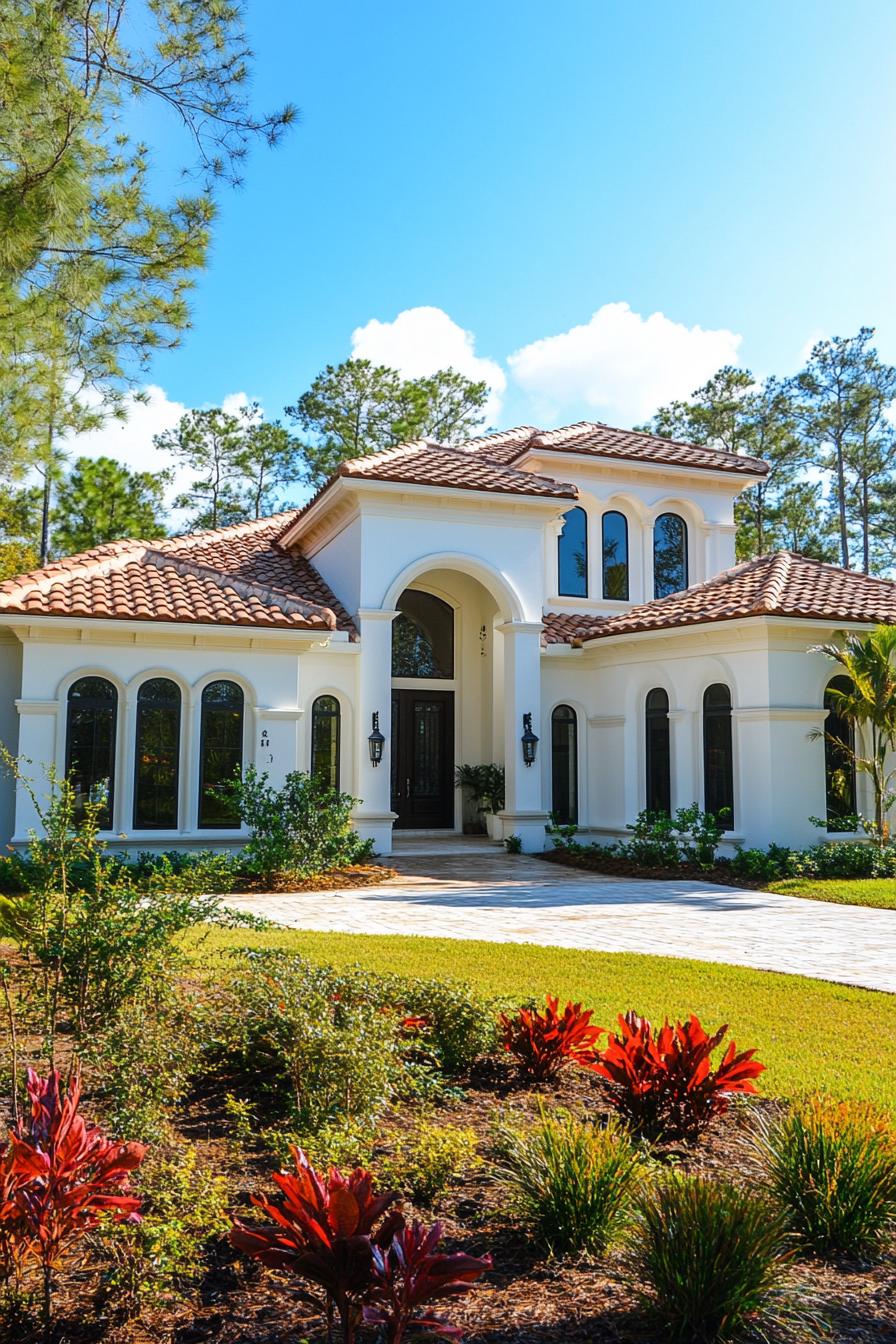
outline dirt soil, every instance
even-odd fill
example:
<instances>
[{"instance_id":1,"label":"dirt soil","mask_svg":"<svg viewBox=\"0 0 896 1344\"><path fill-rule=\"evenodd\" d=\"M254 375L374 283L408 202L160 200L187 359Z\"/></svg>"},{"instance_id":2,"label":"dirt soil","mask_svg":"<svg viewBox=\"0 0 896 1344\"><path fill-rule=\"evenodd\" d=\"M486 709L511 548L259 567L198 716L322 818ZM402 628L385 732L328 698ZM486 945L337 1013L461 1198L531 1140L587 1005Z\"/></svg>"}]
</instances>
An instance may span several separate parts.
<instances>
[{"instance_id":1,"label":"dirt soil","mask_svg":"<svg viewBox=\"0 0 896 1344\"><path fill-rule=\"evenodd\" d=\"M396 876L396 870L380 864L353 865L331 870L305 879L300 879L282 874L273 879L267 878L244 877L237 880L233 889L234 894L262 893L293 894L377 885Z\"/></svg>"}]
</instances>

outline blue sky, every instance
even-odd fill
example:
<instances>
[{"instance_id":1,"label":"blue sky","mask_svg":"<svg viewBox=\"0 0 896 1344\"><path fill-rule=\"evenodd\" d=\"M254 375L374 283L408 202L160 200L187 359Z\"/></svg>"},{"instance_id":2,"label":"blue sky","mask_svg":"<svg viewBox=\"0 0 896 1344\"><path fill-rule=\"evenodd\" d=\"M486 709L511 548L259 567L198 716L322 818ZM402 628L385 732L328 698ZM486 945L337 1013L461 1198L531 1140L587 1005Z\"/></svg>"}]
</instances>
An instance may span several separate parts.
<instances>
[{"instance_id":1,"label":"blue sky","mask_svg":"<svg viewBox=\"0 0 896 1344\"><path fill-rule=\"evenodd\" d=\"M357 350L416 372L449 360L491 379L494 423L560 423L585 417L632 424L669 395L684 395L724 360L783 375L798 367L811 339L875 324L881 351L896 361L893 169L896 7L890 0L782 0L735 4L500 0L453 3L247 0L258 103L297 102L302 120L278 151L255 150L241 191L223 195L211 262L196 291L194 325L179 350L159 356L150 374L154 399L121 434L109 429L93 443L142 460L148 431L186 406L212 404L241 393L259 399L272 417L301 392L320 368Z\"/></svg>"}]
</instances>

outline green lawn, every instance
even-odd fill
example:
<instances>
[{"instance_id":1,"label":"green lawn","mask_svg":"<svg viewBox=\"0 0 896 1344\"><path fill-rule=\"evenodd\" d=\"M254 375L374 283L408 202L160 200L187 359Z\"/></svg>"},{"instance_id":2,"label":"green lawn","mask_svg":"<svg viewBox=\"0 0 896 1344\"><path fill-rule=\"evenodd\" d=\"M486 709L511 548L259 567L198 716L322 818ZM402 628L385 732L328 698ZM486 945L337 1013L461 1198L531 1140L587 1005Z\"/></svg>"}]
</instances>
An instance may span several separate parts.
<instances>
[{"instance_id":1,"label":"green lawn","mask_svg":"<svg viewBox=\"0 0 896 1344\"><path fill-rule=\"evenodd\" d=\"M896 996L798 977L711 963L629 954L587 952L540 946L400 936L335 934L280 929L261 932L212 930L201 946L200 961L214 965L215 953L238 946L268 946L299 952L318 961L341 965L357 962L366 967L417 976L463 979L485 994L522 998L551 992L583 1001L596 1009L596 1021L609 1026L618 1012L633 1008L653 1018L695 1012L708 1027L728 1022L740 1048L756 1046L768 1070L760 1081L764 1091L785 1097L820 1088L840 1097L870 1100L896 1109Z\"/></svg>"},{"instance_id":2,"label":"green lawn","mask_svg":"<svg viewBox=\"0 0 896 1344\"><path fill-rule=\"evenodd\" d=\"M845 879L793 878L771 883L769 890L813 900L896 910L896 879L889 878L869 879Z\"/></svg>"}]
</instances>

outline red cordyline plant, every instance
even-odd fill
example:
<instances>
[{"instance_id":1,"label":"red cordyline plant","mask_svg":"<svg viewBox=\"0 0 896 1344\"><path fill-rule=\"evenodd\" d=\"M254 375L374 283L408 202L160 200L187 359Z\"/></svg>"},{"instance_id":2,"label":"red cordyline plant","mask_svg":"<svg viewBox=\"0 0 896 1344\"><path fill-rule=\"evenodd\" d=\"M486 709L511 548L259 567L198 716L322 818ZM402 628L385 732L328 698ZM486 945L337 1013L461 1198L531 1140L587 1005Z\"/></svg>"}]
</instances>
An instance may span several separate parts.
<instances>
[{"instance_id":1,"label":"red cordyline plant","mask_svg":"<svg viewBox=\"0 0 896 1344\"><path fill-rule=\"evenodd\" d=\"M129 1174L142 1163L146 1148L140 1143L114 1143L79 1113L81 1086L77 1073L63 1092L58 1070L44 1078L29 1069L26 1082L31 1111L24 1125L11 1127L6 1143L0 1144L0 1238L9 1267L18 1271L32 1261L39 1265L43 1279L45 1321L50 1317L53 1272L72 1245L106 1216L118 1221L139 1219L140 1200L129 1192Z\"/></svg>"},{"instance_id":2,"label":"red cordyline plant","mask_svg":"<svg viewBox=\"0 0 896 1344\"><path fill-rule=\"evenodd\" d=\"M649 1139L681 1139L693 1142L706 1128L713 1117L728 1110L730 1096L735 1093L757 1094L753 1081L766 1067L754 1059L755 1049L737 1053L733 1040L715 1069L712 1065L712 1055L729 1030L725 1024L710 1037L694 1014L673 1026L667 1021L655 1032L648 1020L631 1011L618 1019L619 1035L610 1034L607 1045L589 1067L610 1083L609 1100L639 1134Z\"/></svg>"},{"instance_id":3,"label":"red cordyline plant","mask_svg":"<svg viewBox=\"0 0 896 1344\"><path fill-rule=\"evenodd\" d=\"M480 1274L490 1262L473 1262L471 1257L437 1256L434 1243L427 1243L423 1228L413 1235L410 1246L413 1269L401 1269L401 1256L410 1264L402 1237L407 1228L403 1215L393 1207L398 1197L395 1192L374 1193L372 1174L358 1167L346 1176L333 1166L325 1176L314 1170L302 1150L292 1148L295 1171L272 1174L282 1197L274 1201L255 1195L251 1201L272 1221L266 1225L248 1225L236 1219L230 1233L233 1246L266 1265L288 1271L318 1286L324 1297L301 1291L300 1298L325 1313L331 1340L334 1314L340 1321L342 1344L354 1344L366 1307L381 1313L377 1321L394 1332L386 1338L399 1341L407 1329L417 1323L419 1307L434 1296L447 1296L452 1278L468 1286L473 1263L481 1264ZM453 1277L448 1264L457 1261Z\"/></svg>"},{"instance_id":4,"label":"red cordyline plant","mask_svg":"<svg viewBox=\"0 0 896 1344\"><path fill-rule=\"evenodd\" d=\"M534 1081L544 1082L554 1078L565 1065L575 1062L589 1067L596 1058L598 1041L605 1029L591 1025L592 1010L583 1011L581 1003L568 1002L560 1014L558 997L547 995L544 1010L522 1008L512 1017L502 1013L499 1018L505 1050L513 1055L523 1073Z\"/></svg>"},{"instance_id":5,"label":"red cordyline plant","mask_svg":"<svg viewBox=\"0 0 896 1344\"><path fill-rule=\"evenodd\" d=\"M382 1328L386 1344L402 1344L409 1330L421 1330L448 1338L460 1339L462 1331L426 1308L425 1304L441 1298L467 1293L492 1265L491 1256L476 1257L463 1253L445 1253L438 1250L442 1235L442 1225L436 1221L429 1230L415 1220L397 1229L388 1248L376 1244L373 1249L374 1277L363 1314L364 1322Z\"/></svg>"}]
</instances>

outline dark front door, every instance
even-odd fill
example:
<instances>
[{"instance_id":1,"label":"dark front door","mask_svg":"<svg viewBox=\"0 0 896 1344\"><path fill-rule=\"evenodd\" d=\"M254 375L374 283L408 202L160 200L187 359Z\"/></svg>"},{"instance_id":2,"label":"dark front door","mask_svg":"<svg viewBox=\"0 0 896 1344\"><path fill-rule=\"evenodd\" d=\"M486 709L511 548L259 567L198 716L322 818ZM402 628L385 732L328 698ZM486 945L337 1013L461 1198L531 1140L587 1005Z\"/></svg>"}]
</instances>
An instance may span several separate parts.
<instances>
[{"instance_id":1,"label":"dark front door","mask_svg":"<svg viewBox=\"0 0 896 1344\"><path fill-rule=\"evenodd\" d=\"M454 820L453 753L454 727L454 694L449 691L394 690L392 696L392 809L397 815L396 828L452 828Z\"/></svg>"}]
</instances>

